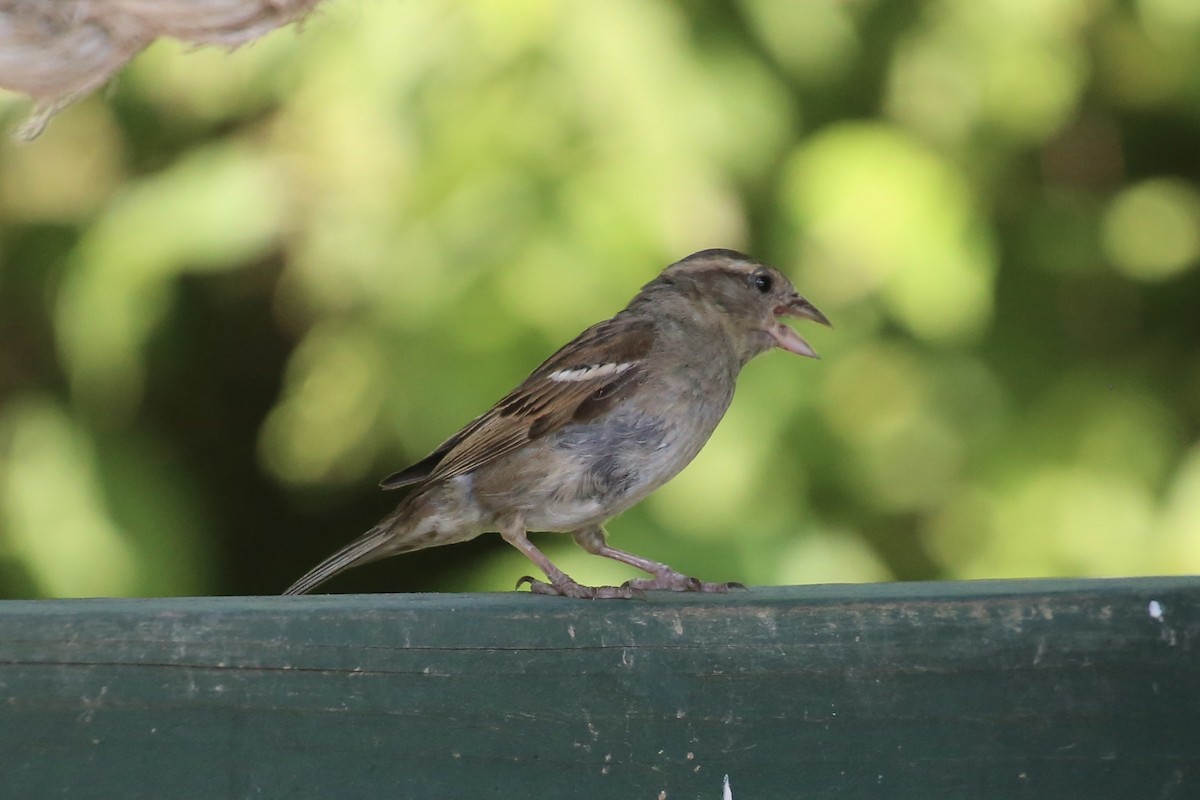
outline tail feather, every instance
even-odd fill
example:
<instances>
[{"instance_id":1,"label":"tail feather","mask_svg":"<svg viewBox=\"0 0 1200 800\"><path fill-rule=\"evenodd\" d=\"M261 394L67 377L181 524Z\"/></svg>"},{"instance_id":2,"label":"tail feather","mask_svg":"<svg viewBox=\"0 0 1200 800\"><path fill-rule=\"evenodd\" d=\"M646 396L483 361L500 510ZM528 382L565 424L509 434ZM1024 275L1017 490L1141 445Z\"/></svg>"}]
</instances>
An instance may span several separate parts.
<instances>
[{"instance_id":1,"label":"tail feather","mask_svg":"<svg viewBox=\"0 0 1200 800\"><path fill-rule=\"evenodd\" d=\"M385 523L372 529L333 554L316 566L283 592L284 596L305 594L335 575L350 567L378 559L390 553L381 549L393 538L394 532L392 525Z\"/></svg>"}]
</instances>

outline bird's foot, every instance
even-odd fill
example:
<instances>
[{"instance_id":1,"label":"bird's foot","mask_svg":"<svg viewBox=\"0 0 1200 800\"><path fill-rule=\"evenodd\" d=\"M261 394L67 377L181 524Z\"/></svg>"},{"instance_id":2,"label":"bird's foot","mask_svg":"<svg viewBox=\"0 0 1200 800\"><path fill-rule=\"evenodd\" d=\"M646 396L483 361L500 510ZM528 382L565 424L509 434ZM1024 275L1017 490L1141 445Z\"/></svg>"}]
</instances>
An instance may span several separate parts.
<instances>
[{"instance_id":1,"label":"bird's foot","mask_svg":"<svg viewBox=\"0 0 1200 800\"><path fill-rule=\"evenodd\" d=\"M706 582L670 569L654 573L654 577L634 579L625 582L622 588L627 587L638 591L653 590L664 590L684 592L727 593L733 590L746 589L744 585L736 582L720 583L714 583Z\"/></svg>"},{"instance_id":2,"label":"bird's foot","mask_svg":"<svg viewBox=\"0 0 1200 800\"><path fill-rule=\"evenodd\" d=\"M641 597L642 593L640 589L629 585L617 586L602 586L594 587L582 585L570 578L565 578L555 583L549 583L535 579L530 576L524 576L517 581L516 588L520 588L523 584L529 584L530 593L584 599L631 599Z\"/></svg>"}]
</instances>

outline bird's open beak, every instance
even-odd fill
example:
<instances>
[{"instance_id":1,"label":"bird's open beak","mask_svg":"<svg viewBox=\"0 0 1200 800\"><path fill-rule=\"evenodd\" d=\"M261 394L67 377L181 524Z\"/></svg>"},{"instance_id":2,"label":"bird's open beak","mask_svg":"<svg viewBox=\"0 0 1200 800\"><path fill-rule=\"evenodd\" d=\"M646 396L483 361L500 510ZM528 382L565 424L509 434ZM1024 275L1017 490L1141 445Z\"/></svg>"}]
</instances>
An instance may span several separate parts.
<instances>
[{"instance_id":1,"label":"bird's open beak","mask_svg":"<svg viewBox=\"0 0 1200 800\"><path fill-rule=\"evenodd\" d=\"M815 351L794 329L780 321L780 317L793 317L807 319L832 328L828 319L808 301L798 294L794 294L786 304L778 306L774 311L776 320L769 332L779 348L800 355L813 358L820 358Z\"/></svg>"}]
</instances>

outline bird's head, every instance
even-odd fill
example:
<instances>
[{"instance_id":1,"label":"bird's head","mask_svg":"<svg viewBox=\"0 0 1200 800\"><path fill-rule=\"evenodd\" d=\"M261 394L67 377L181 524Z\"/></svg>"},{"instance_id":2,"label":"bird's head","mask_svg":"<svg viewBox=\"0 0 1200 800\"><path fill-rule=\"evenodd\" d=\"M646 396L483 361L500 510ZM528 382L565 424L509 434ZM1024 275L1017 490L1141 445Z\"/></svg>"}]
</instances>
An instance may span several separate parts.
<instances>
[{"instance_id":1,"label":"bird's head","mask_svg":"<svg viewBox=\"0 0 1200 800\"><path fill-rule=\"evenodd\" d=\"M722 249L712 249L694 253L666 268L646 289L659 285L664 296L672 296L675 313L685 313L704 326L719 326L730 340L744 363L759 354L776 347L803 356L818 358L815 350L791 327L782 320L788 317L807 319L829 327L829 320L795 289L787 277L778 270L739 252Z\"/></svg>"}]
</instances>

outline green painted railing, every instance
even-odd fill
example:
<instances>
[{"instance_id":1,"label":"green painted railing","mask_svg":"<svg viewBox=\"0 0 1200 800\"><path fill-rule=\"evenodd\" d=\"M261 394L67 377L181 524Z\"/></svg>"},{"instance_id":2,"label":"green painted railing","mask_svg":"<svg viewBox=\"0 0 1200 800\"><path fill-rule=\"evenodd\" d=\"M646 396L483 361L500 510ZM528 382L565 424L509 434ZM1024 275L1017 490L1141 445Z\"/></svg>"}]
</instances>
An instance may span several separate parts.
<instances>
[{"instance_id":1,"label":"green painted railing","mask_svg":"<svg viewBox=\"0 0 1200 800\"><path fill-rule=\"evenodd\" d=\"M844 798L1069 798L1141 800L1200 798L1200 577L1127 580L893 584L755 589L726 596L651 595L644 601L573 601L527 595L409 595L0 602L0 797L186 800L193 798L614 798L721 798L726 774L734 800Z\"/></svg>"}]
</instances>

